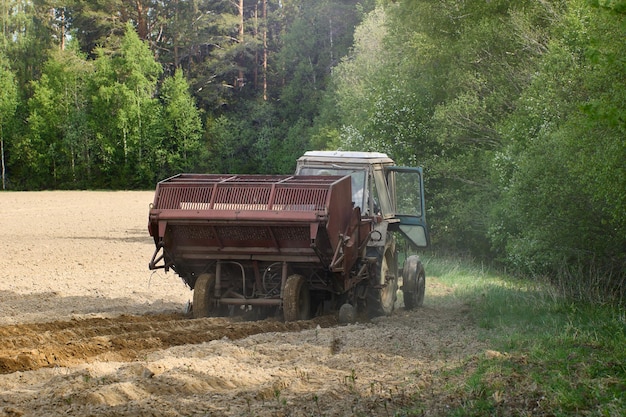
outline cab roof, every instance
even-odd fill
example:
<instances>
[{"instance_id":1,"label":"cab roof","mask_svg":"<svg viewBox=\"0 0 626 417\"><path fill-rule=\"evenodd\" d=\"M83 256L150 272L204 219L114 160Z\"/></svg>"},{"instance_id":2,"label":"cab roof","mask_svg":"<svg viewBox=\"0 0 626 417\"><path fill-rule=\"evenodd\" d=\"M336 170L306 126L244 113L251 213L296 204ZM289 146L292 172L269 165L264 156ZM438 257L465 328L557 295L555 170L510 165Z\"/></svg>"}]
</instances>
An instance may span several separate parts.
<instances>
[{"instance_id":1,"label":"cab roof","mask_svg":"<svg viewBox=\"0 0 626 417\"><path fill-rule=\"evenodd\" d=\"M371 164L375 163L392 164L395 162L384 153L376 152L335 151L307 151L303 156L298 159L299 162L338 162L353 163L358 162Z\"/></svg>"}]
</instances>

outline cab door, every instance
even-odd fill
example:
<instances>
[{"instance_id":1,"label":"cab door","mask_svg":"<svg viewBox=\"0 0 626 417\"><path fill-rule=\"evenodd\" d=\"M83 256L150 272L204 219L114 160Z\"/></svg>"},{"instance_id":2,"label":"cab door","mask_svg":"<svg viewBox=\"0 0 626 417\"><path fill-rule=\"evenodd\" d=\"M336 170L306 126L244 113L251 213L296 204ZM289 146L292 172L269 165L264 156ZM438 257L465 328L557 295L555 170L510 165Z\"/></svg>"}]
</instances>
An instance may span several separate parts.
<instances>
[{"instance_id":1,"label":"cab door","mask_svg":"<svg viewBox=\"0 0 626 417\"><path fill-rule=\"evenodd\" d=\"M423 178L423 171L421 167L403 167L393 166L385 169L389 193L391 200L394 205L395 219L399 220L398 230L402 233L417 247L426 247L430 244L425 215L425 208Z\"/></svg>"}]
</instances>

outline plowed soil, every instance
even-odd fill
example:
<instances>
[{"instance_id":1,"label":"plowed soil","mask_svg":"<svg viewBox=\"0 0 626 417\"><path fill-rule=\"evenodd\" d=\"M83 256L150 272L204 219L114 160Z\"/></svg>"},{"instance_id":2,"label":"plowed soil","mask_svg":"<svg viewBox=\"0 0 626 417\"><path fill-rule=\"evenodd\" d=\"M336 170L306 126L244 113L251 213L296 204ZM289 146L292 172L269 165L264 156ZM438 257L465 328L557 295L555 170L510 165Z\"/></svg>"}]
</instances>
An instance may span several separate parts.
<instances>
[{"instance_id":1,"label":"plowed soil","mask_svg":"<svg viewBox=\"0 0 626 417\"><path fill-rule=\"evenodd\" d=\"M289 324L278 320L246 321L241 318L190 319L186 313L192 293L175 274L149 271L147 266L155 248L147 230L148 205L152 200L153 192L56 192L0 193L0 416L312 416L393 415L399 410L417 415L442 415L455 400L444 389L455 369L471 366L472 358L486 351L469 316L470 310L451 295L451 290L427 274L427 298L424 308L406 312L400 301L393 316L340 327L333 315Z\"/></svg>"}]
</instances>

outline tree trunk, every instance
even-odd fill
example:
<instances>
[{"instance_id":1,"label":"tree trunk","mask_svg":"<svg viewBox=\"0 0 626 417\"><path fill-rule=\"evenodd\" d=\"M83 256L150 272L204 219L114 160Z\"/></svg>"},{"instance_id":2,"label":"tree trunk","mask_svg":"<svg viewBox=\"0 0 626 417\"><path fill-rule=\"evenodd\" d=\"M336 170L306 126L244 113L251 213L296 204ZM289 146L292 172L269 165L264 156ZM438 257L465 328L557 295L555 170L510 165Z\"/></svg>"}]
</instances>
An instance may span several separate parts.
<instances>
[{"instance_id":1,"label":"tree trunk","mask_svg":"<svg viewBox=\"0 0 626 417\"><path fill-rule=\"evenodd\" d=\"M258 88L258 78L259 56L259 51L257 47L255 47L255 53L253 78L254 88L255 92ZM254 21L254 39L258 39L259 33L258 7L258 3L255 4Z\"/></svg>"},{"instance_id":2,"label":"tree trunk","mask_svg":"<svg viewBox=\"0 0 626 417\"><path fill-rule=\"evenodd\" d=\"M267 0L263 0L263 11L262 9L263 17L263 74L262 72L263 80L263 99L267 101L267 64L268 64L267 60L268 56L267 39Z\"/></svg>"},{"instance_id":3,"label":"tree trunk","mask_svg":"<svg viewBox=\"0 0 626 417\"><path fill-rule=\"evenodd\" d=\"M145 14L144 6L141 0L135 0L137 16L137 28L138 36L143 40L147 40L148 32L147 24L147 20Z\"/></svg>"},{"instance_id":4,"label":"tree trunk","mask_svg":"<svg viewBox=\"0 0 626 417\"><path fill-rule=\"evenodd\" d=\"M240 21L239 30L239 38L238 40L242 48L244 44L244 0L239 0L239 4L238 8ZM240 52L240 58L238 79L236 85L241 89L245 84L244 80L243 63L244 54Z\"/></svg>"},{"instance_id":5,"label":"tree trunk","mask_svg":"<svg viewBox=\"0 0 626 417\"><path fill-rule=\"evenodd\" d=\"M61 16L60 35L59 33L60 41L60 48L61 50L65 50L66 35L66 27L65 10L63 7L61 10Z\"/></svg>"},{"instance_id":6,"label":"tree trunk","mask_svg":"<svg viewBox=\"0 0 626 417\"><path fill-rule=\"evenodd\" d=\"M6 191L6 185L5 176L6 170L5 172L5 167L4 146L4 142L2 136L2 130L0 125L0 148L1 160L2 180L2 189Z\"/></svg>"}]
</instances>

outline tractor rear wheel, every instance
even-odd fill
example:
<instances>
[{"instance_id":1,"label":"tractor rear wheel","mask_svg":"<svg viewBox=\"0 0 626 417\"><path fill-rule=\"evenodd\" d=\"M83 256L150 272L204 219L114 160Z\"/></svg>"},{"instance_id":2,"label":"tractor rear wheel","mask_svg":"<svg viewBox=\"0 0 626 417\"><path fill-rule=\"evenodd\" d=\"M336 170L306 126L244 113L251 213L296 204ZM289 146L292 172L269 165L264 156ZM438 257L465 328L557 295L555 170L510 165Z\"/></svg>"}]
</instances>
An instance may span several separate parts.
<instances>
[{"instance_id":1,"label":"tractor rear wheel","mask_svg":"<svg viewBox=\"0 0 626 417\"><path fill-rule=\"evenodd\" d=\"M310 318L311 300L308 285L304 277L300 275L290 275L287 279L283 292L283 308L284 320L287 322L301 320L306 320Z\"/></svg>"},{"instance_id":2,"label":"tractor rear wheel","mask_svg":"<svg viewBox=\"0 0 626 417\"><path fill-rule=\"evenodd\" d=\"M395 252L391 244L383 248L373 248L371 252L376 251L377 261L375 267L374 281L368 291L368 311L371 316L391 315L394 309L398 287L397 270Z\"/></svg>"},{"instance_id":3,"label":"tractor rear wheel","mask_svg":"<svg viewBox=\"0 0 626 417\"><path fill-rule=\"evenodd\" d=\"M210 317L216 310L216 307L214 297L216 277L214 273L204 273L199 275L195 282L193 294L192 313L194 318Z\"/></svg>"}]
</instances>

